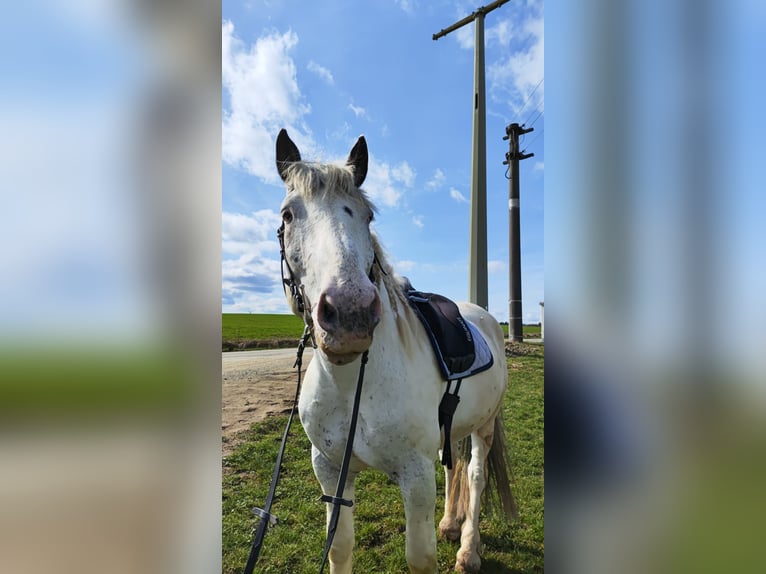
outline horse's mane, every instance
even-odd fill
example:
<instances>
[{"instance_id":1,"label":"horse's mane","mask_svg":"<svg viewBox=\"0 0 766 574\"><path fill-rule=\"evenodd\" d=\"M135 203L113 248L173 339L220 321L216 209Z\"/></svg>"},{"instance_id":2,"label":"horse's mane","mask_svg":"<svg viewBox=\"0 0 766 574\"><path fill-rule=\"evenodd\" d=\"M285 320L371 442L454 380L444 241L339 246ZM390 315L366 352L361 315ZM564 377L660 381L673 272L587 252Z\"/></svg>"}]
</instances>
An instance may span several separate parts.
<instances>
[{"instance_id":1,"label":"horse's mane","mask_svg":"<svg viewBox=\"0 0 766 574\"><path fill-rule=\"evenodd\" d=\"M378 260L379 267L374 270L376 281L384 286L389 295L393 311L398 314L398 305L400 302L405 310L409 307L402 286L397 279L395 273L381 244L376 234L372 233L373 248Z\"/></svg>"}]
</instances>

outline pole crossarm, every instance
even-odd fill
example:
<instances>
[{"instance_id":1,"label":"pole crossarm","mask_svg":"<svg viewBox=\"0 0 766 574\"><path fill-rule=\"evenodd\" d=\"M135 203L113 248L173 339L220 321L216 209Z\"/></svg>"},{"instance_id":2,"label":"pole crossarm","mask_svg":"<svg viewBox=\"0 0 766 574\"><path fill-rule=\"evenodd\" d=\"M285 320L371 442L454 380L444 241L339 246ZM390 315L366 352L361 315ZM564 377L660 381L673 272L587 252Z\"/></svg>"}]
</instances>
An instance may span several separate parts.
<instances>
[{"instance_id":1,"label":"pole crossarm","mask_svg":"<svg viewBox=\"0 0 766 574\"><path fill-rule=\"evenodd\" d=\"M471 22L480 14L486 14L508 2L510 0L497 0L488 5L477 9L473 13L457 22L433 35L432 38L435 41L455 30Z\"/></svg>"},{"instance_id":2,"label":"pole crossarm","mask_svg":"<svg viewBox=\"0 0 766 574\"><path fill-rule=\"evenodd\" d=\"M512 123L506 127L506 135L501 138L505 141L511 140L510 145L510 151L505 154L506 159L503 161L503 165L508 165L513 160L523 160L534 156L534 153L530 153L526 154L519 151L518 136L526 134L535 131L533 127L526 128L522 125L516 123Z\"/></svg>"}]
</instances>

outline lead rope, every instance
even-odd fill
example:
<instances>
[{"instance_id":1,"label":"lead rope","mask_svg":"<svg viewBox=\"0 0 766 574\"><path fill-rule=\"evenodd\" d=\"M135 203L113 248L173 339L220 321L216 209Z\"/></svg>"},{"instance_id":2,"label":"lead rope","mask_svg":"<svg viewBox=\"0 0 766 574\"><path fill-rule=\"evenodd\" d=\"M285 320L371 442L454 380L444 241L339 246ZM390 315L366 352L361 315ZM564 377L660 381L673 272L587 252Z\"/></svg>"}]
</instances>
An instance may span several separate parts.
<instances>
[{"instance_id":1,"label":"lead rope","mask_svg":"<svg viewBox=\"0 0 766 574\"><path fill-rule=\"evenodd\" d=\"M320 498L324 502L333 504L332 512L328 526L327 538L319 574L323 574L338 524L340 512L340 506L352 507L354 501L342 498L344 490L353 449L353 444L359 409L365 368L368 360L368 350L362 354L360 368L347 441L336 490L336 496L324 495Z\"/></svg>"},{"instance_id":2,"label":"lead rope","mask_svg":"<svg viewBox=\"0 0 766 574\"><path fill-rule=\"evenodd\" d=\"M253 508L253 513L257 515L260 519L248 559L244 569L244 574L252 574L256 562L269 525L276 525L278 521L277 517L270 512L278 482L281 464L294 414L297 409L301 385L302 359L306 344L312 335L311 328L307 322L297 350L296 360L293 366L298 368L298 380L293 404L283 436L271 481L269 492L263 509L257 507Z\"/></svg>"},{"instance_id":3,"label":"lead rope","mask_svg":"<svg viewBox=\"0 0 766 574\"><path fill-rule=\"evenodd\" d=\"M278 521L277 517L270 512L277 485L287 438L298 401L301 383L301 375L302 357L305 346L311 334L310 326L306 325L303 336L299 344L295 365L298 369L298 382L293 406L283 436L268 495L263 509L257 507L252 510L260 519L252 547L243 574L252 574L256 562L269 524L276 525ZM324 495L320 498L324 502L334 504L328 528L326 542L319 574L323 574L338 524L340 511L340 506L353 507L353 501L343 498L344 491L353 448L353 442L356 429L365 369L368 359L368 350L362 356L348 436L335 496Z\"/></svg>"}]
</instances>

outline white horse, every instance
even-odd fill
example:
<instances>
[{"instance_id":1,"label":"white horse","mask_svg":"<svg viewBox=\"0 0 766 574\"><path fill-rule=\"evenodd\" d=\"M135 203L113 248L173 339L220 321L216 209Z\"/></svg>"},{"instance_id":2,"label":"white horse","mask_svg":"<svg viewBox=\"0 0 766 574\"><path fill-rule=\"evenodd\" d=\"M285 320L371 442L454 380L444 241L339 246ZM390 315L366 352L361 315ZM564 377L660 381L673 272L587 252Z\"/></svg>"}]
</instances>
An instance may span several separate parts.
<instances>
[{"instance_id":1,"label":"white horse","mask_svg":"<svg viewBox=\"0 0 766 574\"><path fill-rule=\"evenodd\" d=\"M411 573L434 573L437 569L434 517L436 493L435 464L443 439L438 420L438 406L446 385L421 322L411 308L370 226L375 209L361 187L367 172L367 146L363 137L358 138L345 166L303 162L297 148L283 129L277 139L277 168L288 190L281 207L285 261L295 284L299 285L303 304L289 295L290 307L311 326L318 348L307 370L299 404L300 419L312 445L313 468L325 495L334 495L346 443L362 353L369 350L350 467L343 497L353 501L355 476L368 466L385 472L401 488L406 516L406 559ZM470 462L446 471L445 513L438 526L439 536L460 542L455 569L462 572L478 572L481 563L478 527L481 495L489 478L494 478L504 511L510 516L515 510L509 486L500 411L507 380L503 333L497 321L480 307L467 303L458 305L462 316L477 326L489 344L495 361L491 368L463 382L452 428L453 444L465 436L471 436ZM329 557L332 574L351 573L354 540L353 509L343 506ZM327 504L328 525L332 508Z\"/></svg>"}]
</instances>

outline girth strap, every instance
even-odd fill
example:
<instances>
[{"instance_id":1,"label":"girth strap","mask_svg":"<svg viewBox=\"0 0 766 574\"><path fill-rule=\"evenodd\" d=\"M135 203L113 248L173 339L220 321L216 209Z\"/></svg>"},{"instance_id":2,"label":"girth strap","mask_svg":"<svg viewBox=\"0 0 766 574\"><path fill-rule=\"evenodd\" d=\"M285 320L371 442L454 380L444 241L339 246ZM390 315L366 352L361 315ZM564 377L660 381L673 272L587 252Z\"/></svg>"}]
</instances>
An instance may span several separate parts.
<instances>
[{"instance_id":1,"label":"girth strap","mask_svg":"<svg viewBox=\"0 0 766 574\"><path fill-rule=\"evenodd\" d=\"M454 391L450 393L451 380L447 380L447 386L444 394L440 402L438 411L439 417L439 425L444 427L444 441L441 464L451 470L453 468L452 463L452 452L451 429L453 418L460 400L458 394L462 380L458 378Z\"/></svg>"}]
</instances>

